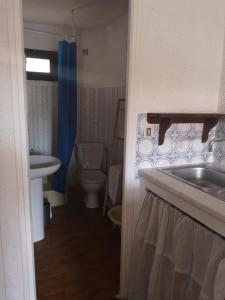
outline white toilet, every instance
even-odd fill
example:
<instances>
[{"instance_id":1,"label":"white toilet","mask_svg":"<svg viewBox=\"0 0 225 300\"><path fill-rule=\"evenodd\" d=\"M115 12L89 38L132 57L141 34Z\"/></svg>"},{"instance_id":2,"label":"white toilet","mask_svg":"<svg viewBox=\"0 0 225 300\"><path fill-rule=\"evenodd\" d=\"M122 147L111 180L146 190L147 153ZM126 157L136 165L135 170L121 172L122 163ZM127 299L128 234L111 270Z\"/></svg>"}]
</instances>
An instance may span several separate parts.
<instances>
[{"instance_id":1,"label":"white toilet","mask_svg":"<svg viewBox=\"0 0 225 300\"><path fill-rule=\"evenodd\" d=\"M78 146L78 157L80 165L82 169L80 175L80 182L82 187L86 193L85 206L89 208L95 208L99 206L98 196L98 192L103 188L106 180L106 176L101 170L104 154L104 145L100 143L79 143Z\"/></svg>"}]
</instances>

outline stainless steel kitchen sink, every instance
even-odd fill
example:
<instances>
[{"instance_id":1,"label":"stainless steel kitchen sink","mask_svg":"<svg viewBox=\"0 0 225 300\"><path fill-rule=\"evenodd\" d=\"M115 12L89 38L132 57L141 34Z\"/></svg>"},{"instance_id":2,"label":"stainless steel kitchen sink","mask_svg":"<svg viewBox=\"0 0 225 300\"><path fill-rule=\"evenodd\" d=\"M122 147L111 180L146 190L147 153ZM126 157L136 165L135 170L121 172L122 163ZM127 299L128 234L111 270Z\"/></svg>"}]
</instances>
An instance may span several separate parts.
<instances>
[{"instance_id":1,"label":"stainless steel kitchen sink","mask_svg":"<svg viewBox=\"0 0 225 300\"><path fill-rule=\"evenodd\" d=\"M219 170L203 165L199 166L184 166L180 167L162 168L159 170L178 179L201 190L218 198L225 200L225 173Z\"/></svg>"}]
</instances>

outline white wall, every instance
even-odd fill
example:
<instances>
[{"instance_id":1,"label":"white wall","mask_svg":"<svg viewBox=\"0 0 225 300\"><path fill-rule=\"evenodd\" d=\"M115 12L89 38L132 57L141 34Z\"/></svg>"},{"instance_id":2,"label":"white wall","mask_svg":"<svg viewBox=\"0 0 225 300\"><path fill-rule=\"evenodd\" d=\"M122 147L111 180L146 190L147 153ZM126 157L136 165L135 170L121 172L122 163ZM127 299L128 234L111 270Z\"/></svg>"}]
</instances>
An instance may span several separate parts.
<instances>
[{"instance_id":1,"label":"white wall","mask_svg":"<svg viewBox=\"0 0 225 300\"><path fill-rule=\"evenodd\" d=\"M105 33L105 61L104 65L105 71L105 77L104 81L106 86L126 86L126 77L127 55L127 50L128 28L128 15L124 15L116 20L106 28Z\"/></svg>"},{"instance_id":2,"label":"white wall","mask_svg":"<svg viewBox=\"0 0 225 300\"><path fill-rule=\"evenodd\" d=\"M127 15L118 18L106 28L87 30L83 30L81 36L81 40L77 39L78 51L78 107L83 114L78 113L78 124L85 124L85 126L78 126L77 135L77 139L81 141L93 141L104 142L106 148L110 149L112 138L112 126L115 115L116 104L119 98L124 98L126 72L127 48L127 33L128 21ZM28 104L29 143L35 152L54 155L55 135L52 135L56 130L55 122L57 118L57 87L50 82L27 81L28 95ZM59 39L69 33L69 29L58 26L50 26L45 24L25 23L25 47L30 48L56 51ZM34 32L39 31L54 32L61 33L63 36L45 34L41 32ZM89 48L89 56L82 56L82 48Z\"/></svg>"},{"instance_id":3,"label":"white wall","mask_svg":"<svg viewBox=\"0 0 225 300\"><path fill-rule=\"evenodd\" d=\"M128 24L127 15L124 15L116 20L108 26L106 28L94 30L82 30L80 44L79 71L80 85L88 87L100 87L121 86L125 86L126 80L127 45L127 32ZM82 56L82 49L86 48L90 51L87 56Z\"/></svg>"},{"instance_id":4,"label":"white wall","mask_svg":"<svg viewBox=\"0 0 225 300\"><path fill-rule=\"evenodd\" d=\"M36 153L49 154L54 155L56 147L57 109L57 82L45 81L36 81L27 80L26 84L28 99L28 115L29 137L29 145ZM59 41L67 38L70 34L71 28L60 26L56 26L45 24L40 24L29 22L24 22L24 47L34 49L52 51L57 51Z\"/></svg>"},{"instance_id":5,"label":"white wall","mask_svg":"<svg viewBox=\"0 0 225 300\"><path fill-rule=\"evenodd\" d=\"M24 22L24 42L25 48L26 48L51 51L57 51L58 47L58 43L60 39L61 40L65 39L70 35L71 31L71 29L67 27L60 26L56 26L45 24L40 24L29 22ZM43 33L45 32L53 33L54 34Z\"/></svg>"},{"instance_id":6,"label":"white wall","mask_svg":"<svg viewBox=\"0 0 225 300\"><path fill-rule=\"evenodd\" d=\"M128 19L127 14L118 18L106 28L96 29L88 29L78 30L77 33L76 40L78 48L78 82L81 87L98 87L125 86L126 80L127 47L127 37ZM70 27L56 26L45 24L41 24L29 22L24 22L24 44L25 48L38 49L42 50L57 51L59 41L70 37L71 31ZM82 50L86 48L90 51L87 56L83 56ZM43 32L49 32L54 34L48 34Z\"/></svg>"},{"instance_id":7,"label":"white wall","mask_svg":"<svg viewBox=\"0 0 225 300\"><path fill-rule=\"evenodd\" d=\"M28 80L27 83L28 110L29 146L37 153L48 155L56 155L57 143L57 127L58 105L58 99L57 82L45 81L36 81Z\"/></svg>"},{"instance_id":8,"label":"white wall","mask_svg":"<svg viewBox=\"0 0 225 300\"><path fill-rule=\"evenodd\" d=\"M105 60L104 56L104 52L105 38L103 30L91 30L81 30L81 37L79 47L78 59L79 63L79 71L78 69L79 77L79 85L83 87L102 87L103 85L104 77L103 72L104 68L103 68ZM82 55L82 49L88 49L88 55Z\"/></svg>"},{"instance_id":9,"label":"white wall","mask_svg":"<svg viewBox=\"0 0 225 300\"><path fill-rule=\"evenodd\" d=\"M222 61L222 54L224 34L224 0L208 1L203 0L193 1L185 1L171 0L169 1L143 0L139 10L138 21L136 25L137 35L135 51L135 88L139 98L138 105L142 111L183 112L216 112L217 110Z\"/></svg>"},{"instance_id":10,"label":"white wall","mask_svg":"<svg viewBox=\"0 0 225 300\"><path fill-rule=\"evenodd\" d=\"M129 267L129 258L136 218L141 201L139 197L139 180L135 180L136 140L137 113L156 112L217 112L218 109L224 38L225 4L224 0L191 0L187 1L173 0L166 1L160 0L130 0L130 28L127 108L125 169L123 202L122 257L121 296L126 297L127 287L127 278Z\"/></svg>"}]
</instances>

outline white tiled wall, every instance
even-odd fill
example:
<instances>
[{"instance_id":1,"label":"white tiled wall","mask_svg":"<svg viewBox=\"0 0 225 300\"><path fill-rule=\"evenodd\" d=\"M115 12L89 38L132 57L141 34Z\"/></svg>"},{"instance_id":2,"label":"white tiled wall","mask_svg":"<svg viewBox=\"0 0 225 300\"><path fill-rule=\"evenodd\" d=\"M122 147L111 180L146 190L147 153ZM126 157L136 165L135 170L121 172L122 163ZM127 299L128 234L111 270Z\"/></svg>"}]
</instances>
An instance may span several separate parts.
<instances>
[{"instance_id":1,"label":"white tiled wall","mask_svg":"<svg viewBox=\"0 0 225 300\"><path fill-rule=\"evenodd\" d=\"M57 95L57 83L49 81L34 81L28 80L27 83L28 107L28 118L29 140L29 145L35 152L47 155L55 155L56 148L57 130L57 110L58 104Z\"/></svg>"},{"instance_id":2,"label":"white tiled wall","mask_svg":"<svg viewBox=\"0 0 225 300\"><path fill-rule=\"evenodd\" d=\"M212 161L213 155L207 151L207 147L208 143L201 143L203 124L173 124L167 131L163 145L158 146L158 139L159 125L152 125L152 133L151 137L146 137L144 133L148 125L147 120L147 113L141 113L138 115L137 128L136 151L136 175L139 168L144 168L159 167L189 164L202 163ZM215 134L216 129L214 127L209 134L209 138L212 138ZM225 158L225 150L224 152L224 160Z\"/></svg>"},{"instance_id":3,"label":"white tiled wall","mask_svg":"<svg viewBox=\"0 0 225 300\"><path fill-rule=\"evenodd\" d=\"M78 119L77 138L77 142L100 142L104 144L109 154L110 152L113 138L114 126L116 114L118 99L125 98L125 87L90 88L83 87L78 89ZM123 156L123 143L118 143L116 149L115 153L115 157L116 161L121 161Z\"/></svg>"},{"instance_id":4,"label":"white tiled wall","mask_svg":"<svg viewBox=\"0 0 225 300\"><path fill-rule=\"evenodd\" d=\"M110 149L113 137L113 130L117 105L118 99L125 97L125 87L90 88L78 87L78 96L77 135L77 142L102 142L110 152ZM48 155L56 155L57 133L57 104L58 100L56 83L39 81L28 81L27 85L28 95L28 113L29 135L29 146L33 148L35 152ZM116 155L119 161L122 157L123 153L123 145L119 146Z\"/></svg>"}]
</instances>

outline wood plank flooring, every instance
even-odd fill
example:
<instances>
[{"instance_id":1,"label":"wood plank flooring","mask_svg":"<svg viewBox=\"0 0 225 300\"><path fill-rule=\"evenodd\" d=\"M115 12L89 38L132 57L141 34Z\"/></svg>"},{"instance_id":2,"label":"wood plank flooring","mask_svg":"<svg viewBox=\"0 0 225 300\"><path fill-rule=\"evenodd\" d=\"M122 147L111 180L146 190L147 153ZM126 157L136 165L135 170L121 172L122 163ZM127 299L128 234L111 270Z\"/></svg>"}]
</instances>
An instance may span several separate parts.
<instances>
[{"instance_id":1,"label":"wood plank flooring","mask_svg":"<svg viewBox=\"0 0 225 300\"><path fill-rule=\"evenodd\" d=\"M39 300L108 300L118 293L119 279L120 249L120 229L114 230L110 222L107 217L103 218L100 209L88 209L83 206L83 192L79 189L70 189L69 196L69 205L62 207L53 208L53 218L50 225L46 225L46 239L35 244L34 249L35 255L37 294Z\"/></svg>"}]
</instances>

